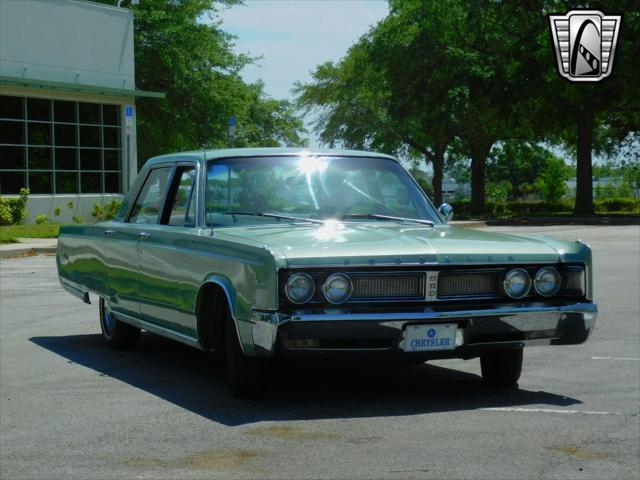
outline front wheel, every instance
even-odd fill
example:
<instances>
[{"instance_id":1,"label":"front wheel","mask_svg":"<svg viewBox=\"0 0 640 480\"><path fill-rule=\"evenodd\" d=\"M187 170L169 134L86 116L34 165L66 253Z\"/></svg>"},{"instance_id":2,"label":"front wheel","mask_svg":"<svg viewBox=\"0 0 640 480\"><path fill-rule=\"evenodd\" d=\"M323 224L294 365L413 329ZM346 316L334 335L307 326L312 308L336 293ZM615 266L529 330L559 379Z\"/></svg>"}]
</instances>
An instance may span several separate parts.
<instances>
[{"instance_id":1,"label":"front wheel","mask_svg":"<svg viewBox=\"0 0 640 480\"><path fill-rule=\"evenodd\" d=\"M106 343L110 348L118 350L126 350L136 345L140 335L140 329L134 326L118 320L113 313L104 298L100 298L99 304L100 316L100 324L103 337Z\"/></svg>"},{"instance_id":2,"label":"front wheel","mask_svg":"<svg viewBox=\"0 0 640 480\"><path fill-rule=\"evenodd\" d=\"M262 394L264 383L264 362L257 358L246 356L242 350L235 324L230 314L228 314L226 331L227 341L227 368L229 389L232 395L236 397L254 397Z\"/></svg>"},{"instance_id":3,"label":"front wheel","mask_svg":"<svg viewBox=\"0 0 640 480\"><path fill-rule=\"evenodd\" d=\"M493 386L502 387L512 387L516 386L522 370L523 356L523 348L517 349L499 350L488 352L482 355L480 359L482 376L485 383Z\"/></svg>"}]
</instances>

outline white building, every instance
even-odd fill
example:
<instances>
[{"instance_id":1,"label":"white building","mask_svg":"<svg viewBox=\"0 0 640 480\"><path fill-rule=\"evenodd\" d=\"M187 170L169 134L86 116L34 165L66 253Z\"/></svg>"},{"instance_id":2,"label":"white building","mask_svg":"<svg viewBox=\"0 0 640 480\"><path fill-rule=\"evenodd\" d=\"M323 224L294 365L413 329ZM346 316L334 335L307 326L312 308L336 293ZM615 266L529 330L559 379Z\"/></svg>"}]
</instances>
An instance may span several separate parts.
<instances>
[{"instance_id":1,"label":"white building","mask_svg":"<svg viewBox=\"0 0 640 480\"><path fill-rule=\"evenodd\" d=\"M41 212L54 219L55 207L62 207L62 214L56 221L68 221L74 214L89 220L94 203L106 204L127 190L137 173L135 107L135 97L163 97L161 93L145 92L136 89L134 72L133 13L128 9L81 0L0 0L0 196L16 195L23 186L31 190L28 221Z\"/></svg>"}]
</instances>

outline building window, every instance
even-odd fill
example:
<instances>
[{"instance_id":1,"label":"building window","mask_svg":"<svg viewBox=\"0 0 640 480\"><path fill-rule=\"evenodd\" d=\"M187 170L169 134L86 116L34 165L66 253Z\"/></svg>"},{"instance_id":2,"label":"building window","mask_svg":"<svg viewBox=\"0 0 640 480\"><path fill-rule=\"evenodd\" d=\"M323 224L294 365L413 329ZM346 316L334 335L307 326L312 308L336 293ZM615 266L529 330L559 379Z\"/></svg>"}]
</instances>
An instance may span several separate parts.
<instances>
[{"instance_id":1,"label":"building window","mask_svg":"<svg viewBox=\"0 0 640 480\"><path fill-rule=\"evenodd\" d=\"M32 194L122 193L121 107L116 105L44 99L18 96L0 95L0 194L17 194L22 187L29 188Z\"/></svg>"}]
</instances>

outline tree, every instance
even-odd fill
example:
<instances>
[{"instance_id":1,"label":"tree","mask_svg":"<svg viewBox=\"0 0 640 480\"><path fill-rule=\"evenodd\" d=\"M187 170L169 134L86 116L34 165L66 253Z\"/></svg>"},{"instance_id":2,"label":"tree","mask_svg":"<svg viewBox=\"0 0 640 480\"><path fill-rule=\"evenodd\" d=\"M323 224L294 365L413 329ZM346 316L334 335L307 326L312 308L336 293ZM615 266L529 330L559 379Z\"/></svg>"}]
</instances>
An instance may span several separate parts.
<instances>
[{"instance_id":1,"label":"tree","mask_svg":"<svg viewBox=\"0 0 640 480\"><path fill-rule=\"evenodd\" d=\"M513 66L515 79L528 86L517 98L521 111L526 113L526 123L536 136L562 142L576 152L576 178L577 184L574 214L590 214L594 213L592 183L592 153L613 148L631 133L640 131L640 98L637 80L640 74L640 63L636 61L640 54L640 12L635 1L615 1L611 0L582 2L551 0L532 0L527 2L499 2L502 17L517 21L519 28L512 31L512 58L520 57L527 61L516 61ZM624 16L620 29L612 74L606 79L597 83L572 83L560 77L556 71L556 63L546 14L563 13L575 8L594 9L610 14L623 12Z\"/></svg>"},{"instance_id":2,"label":"tree","mask_svg":"<svg viewBox=\"0 0 640 480\"><path fill-rule=\"evenodd\" d=\"M238 125L235 146L302 145L303 125L289 102L267 98L261 83L247 84L240 78L240 71L253 59L233 51L233 36L223 31L220 22L216 20L217 4L235 5L238 0L185 0L181 1L145 0L132 7L135 16L134 33L136 72L136 85L139 89L164 92L167 99L141 98L137 101L138 159L143 160L166 151L228 147L228 118L234 114ZM113 5L113 0L98 0Z\"/></svg>"},{"instance_id":3,"label":"tree","mask_svg":"<svg viewBox=\"0 0 640 480\"><path fill-rule=\"evenodd\" d=\"M431 161L434 169L433 181L434 197L441 197L444 162L449 153L471 157L472 209L477 214L484 210L485 162L495 142L512 134L508 120L513 116L514 101L505 94L505 84L511 80L511 72L506 61L507 47L501 46L505 36L498 27L496 2L482 1L471 4L462 0L452 1L390 0L390 15L375 26L353 46L338 64L325 64L316 70L313 83L299 88L302 106L318 106L324 109L317 126L322 132L322 138L339 139L351 143L354 132L358 140L371 139L370 145L382 144L398 150L411 149Z\"/></svg>"},{"instance_id":4,"label":"tree","mask_svg":"<svg viewBox=\"0 0 640 480\"><path fill-rule=\"evenodd\" d=\"M324 142L333 145L338 142L352 148L374 149L398 155L423 158L432 163L434 172L432 179L434 201L440 204L442 197L442 175L447 149L454 136L453 119L441 97L435 102L436 91L432 89L430 95L431 104L427 105L423 98L416 97L423 89L415 89L416 85L402 80L411 74L406 69L411 62L405 60L412 55L408 49L396 48L396 42L407 42L407 38L397 38L397 34L401 33L406 36L403 17L391 15L356 42L341 61L336 64L329 62L319 66L313 74L313 82L307 85L297 84L298 106L308 111L315 111L318 116L314 127ZM416 92L410 92L403 89L407 84Z\"/></svg>"},{"instance_id":5,"label":"tree","mask_svg":"<svg viewBox=\"0 0 640 480\"><path fill-rule=\"evenodd\" d=\"M566 186L564 182L571 176L571 169L565 164L563 160L552 155L547 161L536 182L536 187L540 193L542 199L550 204L558 204L566 191Z\"/></svg>"},{"instance_id":6,"label":"tree","mask_svg":"<svg viewBox=\"0 0 640 480\"><path fill-rule=\"evenodd\" d=\"M494 148L487 164L487 178L489 182L496 183L507 180L512 184L508 195L512 200L522 196L529 191L530 187L534 185L539 175L547 168L549 164L557 159L554 154L542 146L526 142L508 141L500 144ZM571 173L571 168L567 166L564 171Z\"/></svg>"}]
</instances>

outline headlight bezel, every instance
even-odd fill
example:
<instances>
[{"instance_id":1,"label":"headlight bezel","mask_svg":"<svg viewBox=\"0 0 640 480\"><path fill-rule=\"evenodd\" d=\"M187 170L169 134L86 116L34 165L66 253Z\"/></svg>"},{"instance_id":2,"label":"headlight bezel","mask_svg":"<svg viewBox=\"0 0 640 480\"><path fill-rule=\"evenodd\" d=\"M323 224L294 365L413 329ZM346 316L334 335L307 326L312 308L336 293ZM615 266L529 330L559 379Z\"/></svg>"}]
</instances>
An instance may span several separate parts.
<instances>
[{"instance_id":1,"label":"headlight bezel","mask_svg":"<svg viewBox=\"0 0 640 480\"><path fill-rule=\"evenodd\" d=\"M530 273L524 268L517 267L519 268L513 268L507 271L504 276L502 284L502 288L505 294L510 298L515 300L519 300L524 298L530 293L532 286L532 281ZM526 287L524 291L519 295L515 295L511 293L508 287L510 279L518 274L524 274L526 281Z\"/></svg>"},{"instance_id":2,"label":"headlight bezel","mask_svg":"<svg viewBox=\"0 0 640 480\"><path fill-rule=\"evenodd\" d=\"M541 268L537 270L533 279L533 286L537 294L544 297L551 297L559 293L562 288L562 276L558 270L551 266L547 266ZM541 283L540 277L548 272L552 273L556 280L554 289L547 292L543 292L539 286L539 283Z\"/></svg>"},{"instance_id":3,"label":"headlight bezel","mask_svg":"<svg viewBox=\"0 0 640 480\"><path fill-rule=\"evenodd\" d=\"M353 290L353 285L351 280L349 276L345 274L340 272L335 272L326 277L322 285L321 289L324 299L328 302L334 305L340 305L347 302L351 297ZM330 287L330 283L336 279L343 279L347 286L347 291L345 295L340 299L336 301L330 297L327 293L327 291Z\"/></svg>"},{"instance_id":4,"label":"headlight bezel","mask_svg":"<svg viewBox=\"0 0 640 480\"><path fill-rule=\"evenodd\" d=\"M304 272L294 272L286 279L284 287L284 292L287 299L292 303L297 305L301 305L307 303L314 297L316 288L315 282L313 278L308 274ZM294 299L290 292L291 288L292 288L290 284L293 278L294 279L298 277L307 279L311 287L308 292L306 296L302 300L298 300Z\"/></svg>"}]
</instances>

